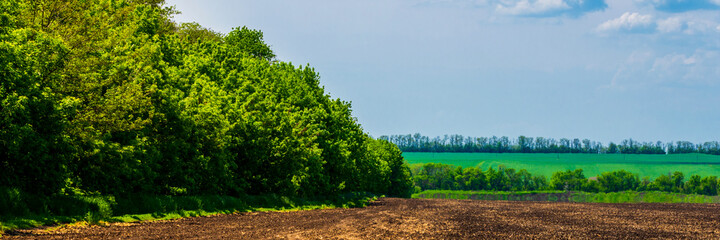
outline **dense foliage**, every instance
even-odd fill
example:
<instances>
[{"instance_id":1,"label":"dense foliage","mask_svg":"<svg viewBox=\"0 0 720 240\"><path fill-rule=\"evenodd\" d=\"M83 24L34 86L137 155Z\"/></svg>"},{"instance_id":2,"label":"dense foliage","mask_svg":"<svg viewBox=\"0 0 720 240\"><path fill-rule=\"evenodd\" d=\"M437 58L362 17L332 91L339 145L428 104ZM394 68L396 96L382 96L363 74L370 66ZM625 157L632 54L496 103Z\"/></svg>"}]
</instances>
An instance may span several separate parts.
<instances>
[{"instance_id":1,"label":"dense foliage","mask_svg":"<svg viewBox=\"0 0 720 240\"><path fill-rule=\"evenodd\" d=\"M276 193L289 196L307 196L358 191L366 191L398 196L409 196L412 186L409 170L396 146L386 141L371 139L352 116L349 103L329 97L319 85L319 76L311 67L298 67L277 60L269 46L264 43L262 32L243 27L226 34L219 34L193 23L177 24L169 19L175 10L164 6L162 0L37 1L11 0L0 2L0 186L43 194L86 192L117 195L137 193L187 195L210 194L232 195Z\"/></svg>"},{"instance_id":2,"label":"dense foliage","mask_svg":"<svg viewBox=\"0 0 720 240\"><path fill-rule=\"evenodd\" d=\"M564 138L557 140L552 138L520 136L516 139L511 139L505 136L501 137L467 137L460 135L448 135L432 138L416 133L416 134L381 136L380 139L384 139L394 143L404 152L473 152L496 153L581 153L642 154L673 154L696 153L720 155L720 142L714 141L697 144L685 141L680 141L665 143L660 141L654 142L639 142L632 139L627 139L618 144L611 142L606 146L599 142L583 139L570 139Z\"/></svg>"},{"instance_id":3,"label":"dense foliage","mask_svg":"<svg viewBox=\"0 0 720 240\"><path fill-rule=\"evenodd\" d=\"M445 199L462 199L485 200L498 201L496 200L511 201L537 201L560 202L610 203L720 203L720 197L694 194L673 193L656 191L634 191L612 192L605 193L601 192L596 193L590 192L562 191L523 191L513 192L491 191L472 191L450 190L427 190L412 195L412 198Z\"/></svg>"},{"instance_id":4,"label":"dense foliage","mask_svg":"<svg viewBox=\"0 0 720 240\"><path fill-rule=\"evenodd\" d=\"M515 169L502 167L497 170L490 168L486 171L472 167L465 168L442 164L434 163L429 163L424 165L418 166L412 168L415 185L422 190L436 189L447 190L483 190L506 191L528 191L549 189L548 181L545 177L539 176L533 176L526 170L515 171Z\"/></svg>"},{"instance_id":5,"label":"dense foliage","mask_svg":"<svg viewBox=\"0 0 720 240\"><path fill-rule=\"evenodd\" d=\"M587 178L581 169L554 172L549 182L544 176L534 176L525 169L517 170L511 168L501 167L497 170L490 168L486 171L473 167L462 168L444 164L431 163L420 165L413 165L412 169L414 182L417 187L416 191L433 190L470 190L509 191L526 191L549 190L596 192L646 191L658 191L691 194L698 194L714 196L718 194L720 182L716 176L702 177L698 175L693 175L686 180L683 173L679 172L660 176L653 180L646 178L641 179L635 174L622 170L603 173L595 177Z\"/></svg>"}]
</instances>

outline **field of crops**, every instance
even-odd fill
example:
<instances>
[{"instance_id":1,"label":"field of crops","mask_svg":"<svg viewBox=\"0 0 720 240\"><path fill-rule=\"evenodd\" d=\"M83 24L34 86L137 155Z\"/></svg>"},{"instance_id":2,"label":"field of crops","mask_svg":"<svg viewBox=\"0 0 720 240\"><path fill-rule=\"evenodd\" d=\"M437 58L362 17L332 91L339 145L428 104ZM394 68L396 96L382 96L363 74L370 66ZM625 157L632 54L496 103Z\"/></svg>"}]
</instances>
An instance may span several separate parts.
<instances>
[{"instance_id":1,"label":"field of crops","mask_svg":"<svg viewBox=\"0 0 720 240\"><path fill-rule=\"evenodd\" d=\"M526 154L520 153L438 153L416 152L406 152L402 155L411 166L415 164L434 163L448 164L465 167L479 167L484 170L491 167L496 168L502 165L506 167L518 169L526 169L534 175L543 175L549 178L554 172L565 170L583 169L586 177L592 177L607 171L624 170L632 172L642 177L654 178L662 174L677 171L683 172L687 176L695 174L703 176L720 176L720 156L700 154L643 155L623 154L582 154L530 153Z\"/></svg>"}]
</instances>

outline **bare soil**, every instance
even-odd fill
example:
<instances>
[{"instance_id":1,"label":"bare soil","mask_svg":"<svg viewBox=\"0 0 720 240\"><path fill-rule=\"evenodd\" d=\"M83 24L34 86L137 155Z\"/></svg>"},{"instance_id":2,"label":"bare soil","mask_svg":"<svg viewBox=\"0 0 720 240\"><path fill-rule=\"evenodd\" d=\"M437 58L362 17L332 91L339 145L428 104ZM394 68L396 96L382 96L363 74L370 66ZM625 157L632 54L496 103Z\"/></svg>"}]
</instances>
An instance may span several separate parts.
<instances>
[{"instance_id":1,"label":"bare soil","mask_svg":"<svg viewBox=\"0 0 720 240\"><path fill-rule=\"evenodd\" d=\"M23 230L6 237L10 239L654 239L720 239L720 204L620 204L533 202L383 198L364 208L317 210L286 212L258 212L198 217L164 221L112 224L105 226L66 227L49 231L45 229Z\"/></svg>"}]
</instances>

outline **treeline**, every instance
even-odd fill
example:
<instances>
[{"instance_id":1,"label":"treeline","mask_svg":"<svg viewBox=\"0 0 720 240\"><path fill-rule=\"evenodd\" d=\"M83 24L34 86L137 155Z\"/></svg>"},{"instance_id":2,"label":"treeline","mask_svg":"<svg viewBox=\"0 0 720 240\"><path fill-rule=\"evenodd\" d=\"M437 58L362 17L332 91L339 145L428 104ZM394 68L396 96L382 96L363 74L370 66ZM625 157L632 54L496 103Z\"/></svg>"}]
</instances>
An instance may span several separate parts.
<instances>
[{"instance_id":1,"label":"treeline","mask_svg":"<svg viewBox=\"0 0 720 240\"><path fill-rule=\"evenodd\" d=\"M127 195L136 193L182 195L220 194L233 195L274 193L289 196L310 196L363 191L398 196L408 196L412 188L410 173L397 147L388 141L371 139L351 115L350 103L332 98L319 86L319 76L311 67L298 67L278 60L263 39L262 32L243 27L226 34L217 33L194 23L179 25L170 19L177 12L160 0L38 1L11 0L0 2L0 186L43 195L62 194L98 194Z\"/></svg>"},{"instance_id":2,"label":"treeline","mask_svg":"<svg viewBox=\"0 0 720 240\"><path fill-rule=\"evenodd\" d=\"M550 188L550 184L544 176L534 176L524 169L517 171L514 169L501 167L497 170L490 168L486 171L473 167L464 168L451 165L436 163L428 163L420 166L416 166L412 168L414 184L420 191L425 190L482 190L505 191L522 191L545 190Z\"/></svg>"},{"instance_id":3,"label":"treeline","mask_svg":"<svg viewBox=\"0 0 720 240\"><path fill-rule=\"evenodd\" d=\"M610 142L607 146L599 142L583 139L572 139L562 138L558 140L552 138L519 136L516 140L505 137L466 137L462 135L448 135L432 138L417 134L381 136L380 139L387 140L395 144L404 152L472 152L495 153L572 153L615 154L669 154L696 153L720 155L720 142L714 141L697 144L685 141L680 141L665 143L660 141L654 142L639 142L632 139L626 139L619 143Z\"/></svg>"},{"instance_id":4,"label":"treeline","mask_svg":"<svg viewBox=\"0 0 720 240\"><path fill-rule=\"evenodd\" d=\"M475 190L508 191L558 190L571 191L598 192L641 191L658 191L691 194L698 194L714 196L719 194L720 182L717 176L710 176L702 177L698 175L693 175L686 179L685 175L680 172L659 176L653 180L648 177L641 179L635 174L622 170L603 173L590 179L585 176L582 169L554 172L549 181L543 176L534 176L525 169L517 170L500 166L497 170L490 168L486 171L473 167L464 168L435 163L423 164L412 168L414 182L417 192L425 190Z\"/></svg>"}]
</instances>

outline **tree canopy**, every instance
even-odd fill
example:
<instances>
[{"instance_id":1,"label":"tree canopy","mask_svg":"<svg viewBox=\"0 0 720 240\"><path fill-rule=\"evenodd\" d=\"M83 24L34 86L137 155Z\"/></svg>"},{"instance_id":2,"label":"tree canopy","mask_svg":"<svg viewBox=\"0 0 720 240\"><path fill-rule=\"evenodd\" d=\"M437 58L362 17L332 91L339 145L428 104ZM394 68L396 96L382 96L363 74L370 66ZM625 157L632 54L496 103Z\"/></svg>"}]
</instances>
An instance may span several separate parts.
<instances>
[{"instance_id":1,"label":"tree canopy","mask_svg":"<svg viewBox=\"0 0 720 240\"><path fill-rule=\"evenodd\" d=\"M587 179L582 169L559 171L553 173L549 181L542 175L533 175L525 169L518 170L501 166L497 169L489 168L485 171L476 167L463 168L450 165L436 163L415 164L411 168L417 191L429 190L514 191L529 191L546 190L598 192L645 191L658 191L691 194L699 194L713 196L718 195L718 190L720 183L717 176L705 176L693 175L686 181L682 172L676 172L666 175L661 175L653 180L648 177L641 179L635 174L622 170L607 172Z\"/></svg>"},{"instance_id":2,"label":"tree canopy","mask_svg":"<svg viewBox=\"0 0 720 240\"><path fill-rule=\"evenodd\" d=\"M409 170L396 146L384 140L375 140L365 133L352 115L350 103L329 96L319 84L319 74L308 66L297 66L279 61L264 40L262 31L239 27L227 34L220 34L194 23L176 24L170 17L177 12L160 0L39 1L10 0L0 2L0 186L47 194L82 192L108 194L150 193L155 194L256 194L273 193L303 196L358 191L367 191L398 196L409 196L412 185Z\"/></svg>"}]
</instances>

